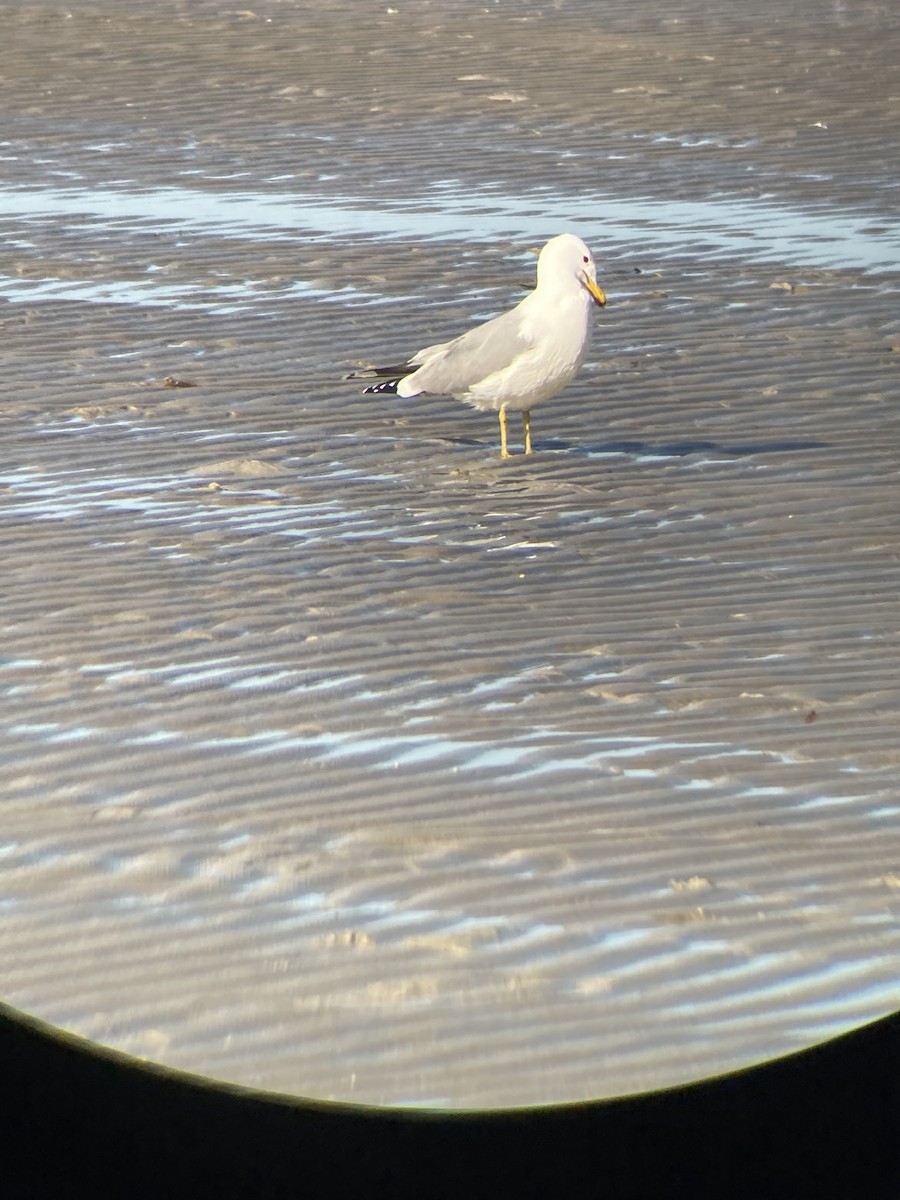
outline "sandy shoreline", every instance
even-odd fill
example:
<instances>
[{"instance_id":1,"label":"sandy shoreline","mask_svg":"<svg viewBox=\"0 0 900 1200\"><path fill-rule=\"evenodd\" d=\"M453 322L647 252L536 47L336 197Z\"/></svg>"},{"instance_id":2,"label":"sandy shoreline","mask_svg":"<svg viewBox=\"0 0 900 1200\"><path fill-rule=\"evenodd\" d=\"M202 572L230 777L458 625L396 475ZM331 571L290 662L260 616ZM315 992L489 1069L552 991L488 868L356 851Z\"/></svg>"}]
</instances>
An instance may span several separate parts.
<instances>
[{"instance_id":1,"label":"sandy shoreline","mask_svg":"<svg viewBox=\"0 0 900 1200\"><path fill-rule=\"evenodd\" d=\"M817 4L755 5L740 18L687 6L662 23L634 4L596 18L587 3L486 12L420 3L347 21L349 5L318 6L317 21L273 0L247 15L169 1L149 16L136 5L94 5L71 18L45 5L0 5L17 47L1 90L8 126L2 151L3 295L2 641L2 995L17 1007L139 1056L255 1086L366 1102L473 1106L573 1100L681 1082L806 1045L897 1008L900 947L898 392L895 20L878 8L823 17ZM533 249L568 221L593 246L610 300L578 383L535 412L536 456L500 462L493 420L448 400L372 402L340 379L350 363L414 349L505 307L533 277Z\"/></svg>"}]
</instances>

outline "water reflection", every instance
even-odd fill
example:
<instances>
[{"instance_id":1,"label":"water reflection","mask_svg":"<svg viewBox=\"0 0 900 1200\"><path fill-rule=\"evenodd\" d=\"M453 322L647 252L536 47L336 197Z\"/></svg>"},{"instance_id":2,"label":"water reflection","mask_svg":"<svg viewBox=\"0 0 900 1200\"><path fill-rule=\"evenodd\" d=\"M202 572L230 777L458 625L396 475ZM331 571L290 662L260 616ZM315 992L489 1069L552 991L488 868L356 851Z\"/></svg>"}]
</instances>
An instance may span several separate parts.
<instances>
[{"instance_id":1,"label":"water reflection","mask_svg":"<svg viewBox=\"0 0 900 1200\"><path fill-rule=\"evenodd\" d=\"M616 196L587 192L566 196L540 189L512 196L493 188L475 189L454 179L435 182L427 194L413 203L405 199L365 203L352 195L268 194L261 192L212 192L172 186L146 191L107 190L70 187L0 191L0 215L23 218L68 217L105 226L111 221L139 223L144 232L175 226L227 236L288 241L305 240L312 234L414 239L459 238L482 241L501 236L540 240L554 229L577 227L587 239L607 245L637 243L643 253L650 246L657 257L685 253L715 257L736 255L753 260L825 267L887 271L895 268L900 257L900 225L874 224L869 213L825 206L793 207L769 197L752 198L721 195L691 202Z\"/></svg>"}]
</instances>

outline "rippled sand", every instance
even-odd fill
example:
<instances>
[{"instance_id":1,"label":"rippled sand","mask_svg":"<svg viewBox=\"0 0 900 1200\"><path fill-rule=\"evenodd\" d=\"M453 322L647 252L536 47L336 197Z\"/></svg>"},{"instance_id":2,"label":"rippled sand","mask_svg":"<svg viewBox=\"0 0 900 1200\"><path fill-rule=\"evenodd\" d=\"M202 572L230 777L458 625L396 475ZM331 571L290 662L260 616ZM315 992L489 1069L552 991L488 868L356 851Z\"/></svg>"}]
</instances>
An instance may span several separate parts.
<instances>
[{"instance_id":1,"label":"rippled sand","mask_svg":"<svg viewBox=\"0 0 900 1200\"><path fill-rule=\"evenodd\" d=\"M885 11L798 4L685 5L661 19L653 6L425 4L367 11L340 2L299 9L270 0L248 12L170 0L158 6L98 3L69 14L45 4L0 5L17 47L4 78L2 321L4 338L2 510L2 990L8 1002L97 1040L173 1066L298 1094L395 1104L492 1107L611 1095L693 1079L817 1041L898 1007L900 844L897 267L900 239L894 211L898 89ZM446 401L363 397L340 377L353 363L414 351L516 301L533 279L534 248L567 227L591 243L609 299L579 381L535 412L536 456L499 461L494 418Z\"/></svg>"}]
</instances>

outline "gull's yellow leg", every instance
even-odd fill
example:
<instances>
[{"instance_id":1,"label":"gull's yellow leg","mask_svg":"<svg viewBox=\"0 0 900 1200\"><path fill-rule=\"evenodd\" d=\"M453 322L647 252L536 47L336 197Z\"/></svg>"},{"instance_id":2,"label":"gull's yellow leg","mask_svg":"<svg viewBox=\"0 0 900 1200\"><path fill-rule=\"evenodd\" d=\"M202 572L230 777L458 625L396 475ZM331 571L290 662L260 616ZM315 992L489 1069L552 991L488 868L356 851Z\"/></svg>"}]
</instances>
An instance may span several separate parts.
<instances>
[{"instance_id":1,"label":"gull's yellow leg","mask_svg":"<svg viewBox=\"0 0 900 1200\"><path fill-rule=\"evenodd\" d=\"M501 408L499 411L500 435L501 439L501 457L505 458L509 456L507 441L507 415L506 410Z\"/></svg>"},{"instance_id":2,"label":"gull's yellow leg","mask_svg":"<svg viewBox=\"0 0 900 1200\"><path fill-rule=\"evenodd\" d=\"M532 453L531 426L530 410L523 410L522 416L524 435L524 452L527 456Z\"/></svg>"}]
</instances>

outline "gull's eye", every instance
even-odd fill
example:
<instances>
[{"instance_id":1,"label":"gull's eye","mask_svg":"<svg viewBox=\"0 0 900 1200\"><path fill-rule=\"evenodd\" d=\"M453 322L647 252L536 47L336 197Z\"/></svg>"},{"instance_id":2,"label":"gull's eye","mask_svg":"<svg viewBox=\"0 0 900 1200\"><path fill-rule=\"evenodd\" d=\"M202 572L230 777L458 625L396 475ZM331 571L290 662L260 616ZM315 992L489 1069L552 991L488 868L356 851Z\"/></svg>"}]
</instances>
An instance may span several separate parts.
<instances>
[{"instance_id":1,"label":"gull's eye","mask_svg":"<svg viewBox=\"0 0 900 1200\"><path fill-rule=\"evenodd\" d=\"M583 262L586 264L590 262L589 258L587 255L583 256Z\"/></svg>"}]
</instances>

